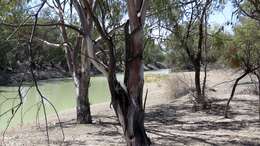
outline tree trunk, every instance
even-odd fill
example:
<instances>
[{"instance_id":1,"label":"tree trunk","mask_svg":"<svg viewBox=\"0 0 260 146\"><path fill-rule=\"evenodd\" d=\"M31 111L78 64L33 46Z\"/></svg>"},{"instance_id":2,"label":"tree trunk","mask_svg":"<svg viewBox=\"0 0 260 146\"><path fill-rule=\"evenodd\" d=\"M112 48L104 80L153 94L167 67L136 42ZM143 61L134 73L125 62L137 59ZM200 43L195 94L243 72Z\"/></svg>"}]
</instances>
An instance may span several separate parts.
<instances>
[{"instance_id":1,"label":"tree trunk","mask_svg":"<svg viewBox=\"0 0 260 146\"><path fill-rule=\"evenodd\" d=\"M204 76L202 88L202 96L205 97L206 97L206 90L205 92L206 88L207 74L207 63L205 60L204 69Z\"/></svg>"},{"instance_id":2,"label":"tree trunk","mask_svg":"<svg viewBox=\"0 0 260 146\"><path fill-rule=\"evenodd\" d=\"M196 101L197 103L202 105L204 109L205 108L206 108L207 103L204 94L204 85L203 88L203 94L201 90L200 79L200 75L202 56L203 41L205 37L204 34L203 25L204 27L204 19L206 16L206 14L207 8L210 2L211 1L207 0L205 3L205 7L204 5L203 10L200 17L199 29L199 33L198 48L197 54L196 54L194 59L191 58L194 63L195 75L195 85L197 94Z\"/></svg>"},{"instance_id":3,"label":"tree trunk","mask_svg":"<svg viewBox=\"0 0 260 146\"><path fill-rule=\"evenodd\" d=\"M80 123L85 124L92 123L92 119L91 116L89 99L88 94L90 82L90 73L89 75L90 63L89 59L87 56L88 48L92 47L92 43L90 43L87 39L90 37L86 36L82 39L82 42L80 52L80 64L76 69L78 73L76 75L75 85L77 92L77 122Z\"/></svg>"},{"instance_id":4,"label":"tree trunk","mask_svg":"<svg viewBox=\"0 0 260 146\"><path fill-rule=\"evenodd\" d=\"M88 50L93 49L93 46L92 41L90 41L91 34L93 22L89 14L85 12L85 6L83 6L85 1L71 1L74 6L78 14L81 24L81 28L83 32L81 43L81 45L77 50L80 57L80 61L79 59L78 62L75 54L73 55L74 59L74 75L73 73L76 90L77 96L77 122L86 124L88 123L92 123L92 119L91 114L88 93L90 82L90 76L89 72L90 66L90 62L88 54ZM93 1L91 0L86 1L91 5Z\"/></svg>"},{"instance_id":5,"label":"tree trunk","mask_svg":"<svg viewBox=\"0 0 260 146\"><path fill-rule=\"evenodd\" d=\"M109 86L112 98L112 104L116 114L123 129L126 142L128 146L150 146L151 142L146 133L144 125L144 109L142 97L143 95L143 87L144 81L143 76L143 64L142 60L143 46L143 40L142 42L143 35L143 31L139 28L132 33L128 35L129 23L127 23L125 29L126 37L125 35L126 47L125 70L124 86L117 81L115 71L116 66L116 62L113 47L112 41L109 46L110 50L110 58L109 73L108 78Z\"/></svg>"},{"instance_id":6,"label":"tree trunk","mask_svg":"<svg viewBox=\"0 0 260 146\"><path fill-rule=\"evenodd\" d=\"M258 106L259 118L259 122L260 120L260 75L258 71L256 71L258 72L254 74L257 76L258 82L258 94L259 102L258 100L259 104Z\"/></svg>"},{"instance_id":7,"label":"tree trunk","mask_svg":"<svg viewBox=\"0 0 260 146\"><path fill-rule=\"evenodd\" d=\"M204 104L205 102L205 100L203 96L202 95L201 89L200 78L200 63L196 63L195 61L194 65L195 75L195 80L196 96L196 102L199 104Z\"/></svg>"},{"instance_id":8,"label":"tree trunk","mask_svg":"<svg viewBox=\"0 0 260 146\"><path fill-rule=\"evenodd\" d=\"M98 19L92 11L91 6L88 1L84 1L85 6L88 13L89 13L102 37L105 41L109 50L109 65L107 74L109 87L111 95L111 103L117 116L120 123L123 129L124 135L128 146L147 146L151 144L150 139L147 137L144 126L144 110L142 98L143 88L143 64L142 60L143 48L143 27L146 8L146 0L141 0L137 1L131 0L127 0L129 20L125 28L127 28L127 37L125 38L126 42L126 58L125 63L126 67L125 72L125 81L123 85L119 83L116 77L116 60L113 40L111 36L105 32L98 20ZM130 21L131 27L131 35L128 34L129 24ZM88 53L93 57L94 55L91 49ZM93 64L97 67L97 62ZM102 69L104 73L107 70ZM76 7L78 5L75 3Z\"/></svg>"},{"instance_id":9,"label":"tree trunk","mask_svg":"<svg viewBox=\"0 0 260 146\"><path fill-rule=\"evenodd\" d=\"M118 82L114 75L111 75L114 73L110 74L109 75L109 80L108 78L109 86L112 98L112 104L115 112L123 129L125 138L126 140L127 146L148 146L152 143L151 142L147 135L145 131L144 122L144 109L142 105L139 100L140 99L142 94L139 92L135 98L129 94L128 90L124 89L122 85Z\"/></svg>"},{"instance_id":10,"label":"tree trunk","mask_svg":"<svg viewBox=\"0 0 260 146\"><path fill-rule=\"evenodd\" d=\"M87 72L82 74L80 73L76 75L74 75L74 80L76 91L76 97L77 105L76 109L77 115L77 122L81 124L87 124L92 123L92 119L91 115L90 106L88 95L89 84L90 82L90 77Z\"/></svg>"},{"instance_id":11,"label":"tree trunk","mask_svg":"<svg viewBox=\"0 0 260 146\"><path fill-rule=\"evenodd\" d=\"M208 59L208 53L207 49L208 49L207 43L208 39L208 28L207 24L208 25L207 21L208 17L207 12L205 12L204 23L204 58L205 56L204 63L204 76L202 88L202 96L206 97L205 88L206 90L207 75L207 68L208 62L207 57Z\"/></svg>"},{"instance_id":12,"label":"tree trunk","mask_svg":"<svg viewBox=\"0 0 260 146\"><path fill-rule=\"evenodd\" d=\"M125 90L127 94L124 107L124 112L118 112L118 117L122 117L121 125L123 126L127 144L129 146L150 146L151 142L146 133L144 125L144 112L143 97L142 99L143 93L144 76L143 63L143 54L144 44L143 28L145 16L147 1L145 0L133 1L135 0L128 0L127 3L128 9L129 23L126 24L125 31L126 52L125 65L125 75L124 84L126 88ZM129 29L131 33L128 35Z\"/></svg>"},{"instance_id":13,"label":"tree trunk","mask_svg":"<svg viewBox=\"0 0 260 146\"><path fill-rule=\"evenodd\" d=\"M128 140L127 142L129 146L135 146L150 145L150 141L146 134L144 126L144 117L143 94L143 88L144 80L142 55L143 51L143 43L142 39L143 37L143 33L141 29L139 31L137 28L137 31L133 33L132 32L129 38L125 38L130 42L126 43L126 50L127 54L126 63L125 81L124 81L127 88L130 103L128 108L127 119L128 119L127 123L126 136Z\"/></svg>"},{"instance_id":14,"label":"tree trunk","mask_svg":"<svg viewBox=\"0 0 260 146\"><path fill-rule=\"evenodd\" d=\"M225 114L225 118L228 118L228 111L229 105L231 101L232 100L235 93L236 88L239 81L245 77L249 72L245 72L245 73L241 75L241 76L237 78L233 86L231 94L229 99L226 105L225 109L225 113L223 114Z\"/></svg>"},{"instance_id":15,"label":"tree trunk","mask_svg":"<svg viewBox=\"0 0 260 146\"><path fill-rule=\"evenodd\" d=\"M112 99L111 102L113 106L114 110L123 129L126 142L128 146L148 146L152 143L146 134L144 124L144 108L142 104L142 96L143 80L139 77L134 77L136 78L131 77L129 72L135 72L137 76L142 75L143 77L142 67L142 62L140 58L132 62L138 64L136 65L141 65L139 69L135 64L130 65L130 64L126 62L127 68L125 74L125 82L123 86L116 80L115 66L116 68L114 55L113 53L109 55L114 56L114 57L110 57L110 64L108 78L109 87ZM129 86L129 79L134 80L138 80L141 82L132 84L134 86ZM114 51L109 51L112 52Z\"/></svg>"}]
</instances>

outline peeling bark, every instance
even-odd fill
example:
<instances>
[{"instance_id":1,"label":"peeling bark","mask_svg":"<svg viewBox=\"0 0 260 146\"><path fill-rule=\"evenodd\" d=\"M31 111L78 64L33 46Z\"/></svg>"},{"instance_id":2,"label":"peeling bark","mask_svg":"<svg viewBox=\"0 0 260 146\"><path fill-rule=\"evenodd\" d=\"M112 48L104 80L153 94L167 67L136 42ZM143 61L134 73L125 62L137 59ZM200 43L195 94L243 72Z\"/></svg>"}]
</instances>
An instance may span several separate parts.
<instances>
[{"instance_id":1,"label":"peeling bark","mask_svg":"<svg viewBox=\"0 0 260 146\"><path fill-rule=\"evenodd\" d=\"M92 123L92 119L91 115L89 99L87 98L88 96L88 90L90 81L90 77L84 73L81 73L75 76L74 77L75 86L76 90L76 95L77 105L76 109L77 115L77 122L81 124L85 124Z\"/></svg>"},{"instance_id":2,"label":"peeling bark","mask_svg":"<svg viewBox=\"0 0 260 146\"><path fill-rule=\"evenodd\" d=\"M77 105L76 109L77 113L77 122L86 124L87 123L92 123L88 93L90 80L90 72L89 74L90 62L88 56L88 49L92 44L88 42L89 41L85 39L89 36L92 28L92 20L88 18L90 17L84 16L84 9L82 9L79 5L78 1L73 1L73 3L78 13L80 18L83 17L81 26L83 30L83 37L79 36L78 35L77 41L73 47L69 42L68 35L65 26L65 22L63 12L64 14L64 9L62 6L61 2L57 0L56 2L58 11L59 13L60 21L62 25L59 26L62 34L63 42L67 45L64 45L64 48L66 56L67 63L70 71L73 76L75 88L76 88L76 97ZM77 57L81 57L79 59L75 58Z\"/></svg>"},{"instance_id":3,"label":"peeling bark","mask_svg":"<svg viewBox=\"0 0 260 146\"><path fill-rule=\"evenodd\" d=\"M147 146L151 144L150 140L146 134L144 126L144 108L142 104L142 97L144 80L143 77L143 63L142 59L143 49L143 27L146 8L146 0L134 1L136 0L128 0L128 7L129 23L126 24L127 31L125 40L126 40L125 77L123 85L119 83L116 77L116 60L113 40L111 36L106 31L100 23L93 11L91 3L88 1L81 1L85 7L85 14L88 14L94 22L95 25L101 36L104 40L109 50L109 61L107 69L100 66L96 63L92 62L103 74L107 76L110 91L111 95L111 104L113 107L117 117L123 129L125 138L128 146ZM93 54L94 50L89 50L89 55L94 58L96 57ZM82 17L80 16L81 21L85 22L86 17L82 15ZM131 32L132 33L128 34L129 25L130 23Z\"/></svg>"},{"instance_id":4,"label":"peeling bark","mask_svg":"<svg viewBox=\"0 0 260 146\"><path fill-rule=\"evenodd\" d=\"M142 54L143 54L143 28L142 28L144 20L142 20L142 17L137 17L137 12L133 5L133 1L129 0L128 3L128 7L130 19L125 26L125 61L125 70L124 85L122 85L117 81L115 72L116 62L113 47L113 42L110 43L110 58L109 75L108 80L111 94L112 98L112 104L116 114L123 129L125 138L128 146L147 146L152 144L146 133L144 125L144 116L143 95L143 86L144 82ZM131 32L129 35L129 23L130 25ZM142 6L139 4L140 8L145 6ZM142 3L145 4L144 0Z\"/></svg>"}]
</instances>

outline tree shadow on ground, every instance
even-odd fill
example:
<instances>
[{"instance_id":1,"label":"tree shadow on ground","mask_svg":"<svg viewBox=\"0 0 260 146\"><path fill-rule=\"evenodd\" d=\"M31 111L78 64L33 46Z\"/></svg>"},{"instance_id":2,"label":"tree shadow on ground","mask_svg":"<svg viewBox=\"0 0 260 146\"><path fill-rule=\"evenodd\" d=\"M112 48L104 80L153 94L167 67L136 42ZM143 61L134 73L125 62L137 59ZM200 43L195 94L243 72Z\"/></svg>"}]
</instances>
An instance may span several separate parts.
<instances>
[{"instance_id":1,"label":"tree shadow on ground","mask_svg":"<svg viewBox=\"0 0 260 146\"><path fill-rule=\"evenodd\" d=\"M93 120L93 124L78 124L76 120L77 119L67 120L69 121L64 121L60 123L55 123L55 124L48 127L50 131L59 129L61 124L65 132L65 137L67 137L65 141L57 140L51 140L50 143L52 144L73 145L87 145L91 144L88 139L92 139L92 141L94 141L98 143L101 143L105 141L106 143L116 145L124 144L122 132L120 125L117 121L117 120L116 116L106 115L96 115L92 116ZM70 131L69 130L77 127L78 128L77 126L81 126L81 131L79 131L79 135L84 135L87 137L79 140L74 139L73 137L69 137L66 135L66 131ZM92 128L92 130L88 132L89 128ZM41 127L43 131L44 129L45 128ZM73 136L77 137L77 134Z\"/></svg>"},{"instance_id":2,"label":"tree shadow on ground","mask_svg":"<svg viewBox=\"0 0 260 146\"><path fill-rule=\"evenodd\" d=\"M210 109L204 111L194 112L192 109L192 105L186 104L165 104L151 107L148 113L147 111L145 119L147 130L152 135L155 145L220 145L233 145L260 146L260 137L258 138L251 137L247 138L234 134L251 126L260 127L259 121L256 119L244 119L238 120L232 119L225 119L223 118L225 106L226 105L215 102ZM234 100L233 102L243 102L249 106L255 101ZM238 115L242 115L246 113L240 113L240 111L232 111L230 114L234 116ZM210 119L210 117L217 119L221 119L219 121ZM249 113L253 111L248 111ZM189 118L185 117L189 116Z\"/></svg>"},{"instance_id":3,"label":"tree shadow on ground","mask_svg":"<svg viewBox=\"0 0 260 146\"><path fill-rule=\"evenodd\" d=\"M215 100L212 104L210 109L196 112L192 109L192 105L187 102L179 104L174 102L167 104L156 105L148 108L145 117L145 125L148 134L151 138L154 145L168 146L177 145L206 145L216 146L220 145L247 146L260 146L260 137L246 137L236 134L250 127L260 127L260 124L257 118L246 119L246 118L238 120L234 118L236 116L253 113L251 108L245 109L245 111L237 110L231 108L230 112L231 118L227 119L223 118L226 100ZM96 121L92 124L83 126L85 127L92 126L99 129L95 131L82 133L87 135L90 137L95 137L95 141L102 142L106 139L107 143L117 145L124 145L124 140L121 128L117 120L116 116L106 115L97 115L92 118ZM88 141L67 140L63 143L66 145L87 145ZM242 102L248 106L256 106L255 101L238 99L231 101L235 103ZM72 128L77 125L75 118L74 120L68 121L62 123L63 128ZM54 144L59 141L53 141ZM56 124L57 128L60 125Z\"/></svg>"}]
</instances>

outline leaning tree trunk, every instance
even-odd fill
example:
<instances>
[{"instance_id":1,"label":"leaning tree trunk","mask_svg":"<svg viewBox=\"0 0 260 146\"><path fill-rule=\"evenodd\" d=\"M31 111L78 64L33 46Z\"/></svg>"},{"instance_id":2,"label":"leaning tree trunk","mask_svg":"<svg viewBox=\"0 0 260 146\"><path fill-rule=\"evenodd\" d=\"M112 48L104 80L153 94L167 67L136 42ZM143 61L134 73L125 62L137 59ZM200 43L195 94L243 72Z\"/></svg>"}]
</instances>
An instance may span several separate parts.
<instances>
[{"instance_id":1,"label":"leaning tree trunk","mask_svg":"<svg viewBox=\"0 0 260 146\"><path fill-rule=\"evenodd\" d=\"M82 2L86 8L86 12L89 13L102 37L105 41L109 50L109 66L107 70L108 74L104 73L108 78L108 82L111 95L111 103L114 109L120 123L123 129L124 135L128 146L147 146L151 144L150 139L147 137L144 126L144 108L142 99L143 85L144 80L143 77L143 64L142 60L143 48L143 27L146 8L146 0L141 0L137 1L133 0L127 0L129 20L131 28L131 33L132 34L128 35L129 23L124 27L127 28L126 35L126 42L125 79L124 85L121 85L118 81L116 77L116 60L113 39L109 34L105 32L98 20L98 19L93 12L89 1L82 1ZM93 51L89 51L90 57L93 56ZM78 4L75 2L76 10ZM80 15L82 19L86 19L81 15ZM92 63L96 66L97 66L97 63ZM102 72L106 71L102 69Z\"/></svg>"},{"instance_id":2,"label":"leaning tree trunk","mask_svg":"<svg viewBox=\"0 0 260 146\"><path fill-rule=\"evenodd\" d=\"M237 86L240 80L244 78L248 73L249 75L249 73L247 70L246 72L236 79L236 80L233 86L230 97L228 100L227 104L226 105L224 114L225 118L228 118L228 113L229 105L234 96L236 89Z\"/></svg>"},{"instance_id":3,"label":"leaning tree trunk","mask_svg":"<svg viewBox=\"0 0 260 146\"><path fill-rule=\"evenodd\" d=\"M139 1L138 5L132 0L128 0L128 11L130 19L125 26L125 40L126 44L125 49L125 72L124 85L122 85L117 81L115 72L116 64L116 59L114 53L114 47L111 39L109 44L110 52L109 56L110 56L109 72L108 77L109 86L112 98L112 104L116 114L123 129L125 138L128 146L150 146L151 142L146 133L144 125L144 115L143 94L144 75L143 72L143 63L142 59L143 53L143 26L144 20L145 10L144 6L146 5L145 1ZM131 32L129 35L129 25L130 24ZM136 9L140 7L140 10Z\"/></svg>"},{"instance_id":4,"label":"leaning tree trunk","mask_svg":"<svg viewBox=\"0 0 260 146\"><path fill-rule=\"evenodd\" d=\"M135 54L132 49L136 49L135 47L140 45L138 41L137 44L133 38L126 41L130 43L126 43L131 47L126 47L126 63L124 84L123 86L117 81L115 73L115 69L116 65L115 61L115 57L113 53L109 54L114 57L110 57L110 64L108 78L109 86L112 98L112 104L116 114L123 129L125 138L128 146L147 146L151 144L151 142L146 133L144 125L144 108L142 100L143 86L143 64L141 54ZM132 36L141 35L142 31L141 31ZM129 58L133 55L137 56L133 58ZM131 54L128 52L132 52ZM114 51L109 51L112 52Z\"/></svg>"}]
</instances>

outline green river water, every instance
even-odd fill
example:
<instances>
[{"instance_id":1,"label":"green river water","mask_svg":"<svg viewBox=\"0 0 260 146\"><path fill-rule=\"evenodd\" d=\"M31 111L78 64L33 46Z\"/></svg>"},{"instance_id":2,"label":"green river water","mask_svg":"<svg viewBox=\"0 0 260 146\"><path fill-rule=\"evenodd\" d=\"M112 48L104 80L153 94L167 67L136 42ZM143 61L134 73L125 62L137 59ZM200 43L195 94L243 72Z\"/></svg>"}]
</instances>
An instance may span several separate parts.
<instances>
[{"instance_id":1,"label":"green river water","mask_svg":"<svg viewBox=\"0 0 260 146\"><path fill-rule=\"evenodd\" d=\"M75 97L75 92L73 80L69 78L64 78L66 79L53 80L39 81L39 87L43 95L50 100L58 111L59 112L69 109L74 108L76 104ZM36 91L34 87L30 87L30 84L29 84L22 87L21 92L23 96L26 95L24 99L23 98L24 103L21 107L17 112L12 121L9 127L13 127L19 124L33 122L35 122L38 108L40 100L40 97ZM89 96L91 104L106 102L110 101L110 95L106 78L102 76L91 77L91 85L89 91ZM0 86L0 115L1 115L6 111L12 107L18 104L20 101L18 94L18 87L14 86ZM6 127L9 119L12 115L12 111L0 117L0 130ZM161 70L157 71L146 72L145 75L150 74L167 74L170 70ZM48 114L54 114L54 112L50 105L46 102L46 109ZM43 117L43 111L41 107L39 114L39 117ZM118 74L119 80L122 80L123 76ZM15 99L9 99L11 98L17 98Z\"/></svg>"}]
</instances>

